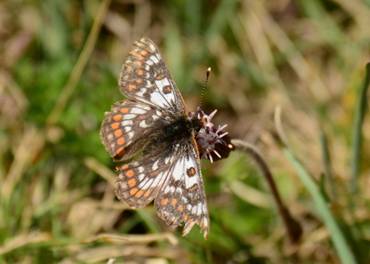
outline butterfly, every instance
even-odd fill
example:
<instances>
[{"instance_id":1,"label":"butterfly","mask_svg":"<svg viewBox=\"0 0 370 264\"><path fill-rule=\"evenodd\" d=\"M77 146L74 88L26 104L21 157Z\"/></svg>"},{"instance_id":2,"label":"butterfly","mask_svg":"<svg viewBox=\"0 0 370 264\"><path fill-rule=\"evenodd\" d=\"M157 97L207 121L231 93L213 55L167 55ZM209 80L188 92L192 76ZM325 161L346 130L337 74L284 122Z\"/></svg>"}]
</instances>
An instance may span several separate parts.
<instances>
[{"instance_id":1,"label":"butterfly","mask_svg":"<svg viewBox=\"0 0 370 264\"><path fill-rule=\"evenodd\" d=\"M233 148L224 126L216 127L211 120L215 113L207 115L199 107L196 111L187 114L184 101L163 60L155 44L149 38L143 38L135 42L123 66L119 79L119 89L127 99L113 104L111 111L106 113L101 128L100 135L105 148L114 160L122 163L117 167L118 175L116 185L116 195L118 199L125 202L132 208L141 208L153 201L158 215L168 226L175 228L184 224L183 235L187 235L195 224L199 225L205 239L209 231L209 217L200 164L200 159L205 158L213 161L226 157Z\"/></svg>"}]
</instances>

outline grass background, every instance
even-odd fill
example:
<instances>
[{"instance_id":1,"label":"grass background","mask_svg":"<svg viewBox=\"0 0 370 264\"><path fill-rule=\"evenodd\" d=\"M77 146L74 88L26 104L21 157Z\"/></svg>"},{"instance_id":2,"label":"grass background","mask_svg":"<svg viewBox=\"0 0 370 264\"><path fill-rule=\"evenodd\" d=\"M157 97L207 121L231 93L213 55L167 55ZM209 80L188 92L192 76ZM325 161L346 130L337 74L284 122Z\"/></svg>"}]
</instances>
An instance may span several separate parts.
<instances>
[{"instance_id":1,"label":"grass background","mask_svg":"<svg viewBox=\"0 0 370 264\"><path fill-rule=\"evenodd\" d=\"M118 263L344 263L369 263L370 233L370 148L370 121L366 104L368 93L365 83L366 67L370 53L370 0L313 0L239 1L235 0L185 1L103 0L76 1L64 0L13 0L0 2L0 259L0 263L106 263L111 257ZM132 43L142 36L149 36L156 42L191 111L199 104L208 111L218 108L217 123L228 123L230 134L257 146L271 170L285 204L304 230L299 243L290 243L268 186L254 162L243 153L235 152L227 159L213 164L202 162L211 222L210 238L205 242L197 227L186 237L167 229L157 218L152 206L136 211L129 210L126 205L115 200L112 184L114 180L114 165L99 140L99 130L104 114L114 102L123 99L117 88L118 74ZM275 128L274 113L277 106L281 107L283 132ZM207 66L213 70L206 93L201 96ZM282 134L287 141L283 146L275 139Z\"/></svg>"}]
</instances>

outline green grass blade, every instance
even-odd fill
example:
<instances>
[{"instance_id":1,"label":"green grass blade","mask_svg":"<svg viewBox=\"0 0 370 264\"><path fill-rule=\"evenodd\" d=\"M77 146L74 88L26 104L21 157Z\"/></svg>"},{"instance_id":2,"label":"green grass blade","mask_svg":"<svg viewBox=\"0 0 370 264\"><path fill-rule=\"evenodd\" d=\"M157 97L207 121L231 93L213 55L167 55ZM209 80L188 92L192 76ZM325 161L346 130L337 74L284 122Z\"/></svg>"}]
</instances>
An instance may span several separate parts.
<instances>
[{"instance_id":1,"label":"green grass blade","mask_svg":"<svg viewBox=\"0 0 370 264\"><path fill-rule=\"evenodd\" d=\"M210 22L209 27L205 35L207 41L210 41L213 37L217 36L219 37L221 33L225 28L228 22L228 19L233 16L235 11L236 5L239 2L235 0L223 0L219 5L217 9Z\"/></svg>"},{"instance_id":2,"label":"green grass blade","mask_svg":"<svg viewBox=\"0 0 370 264\"><path fill-rule=\"evenodd\" d=\"M327 136L324 130L321 130L320 136L320 140L322 155L324 169L325 179L325 183L326 189L329 194L329 196L331 200L336 199L336 195L337 191L336 192L335 180L332 171L332 165L330 153L328 143L329 145Z\"/></svg>"},{"instance_id":3,"label":"green grass blade","mask_svg":"<svg viewBox=\"0 0 370 264\"><path fill-rule=\"evenodd\" d=\"M351 169L352 183L351 185L353 194L357 191L358 187L357 183L358 181L358 177L360 172L361 156L362 134L362 128L367 106L367 93L370 82L370 62L366 66L366 70L364 82L362 87L359 92L358 102L356 108L354 121L353 125L352 144L352 152Z\"/></svg>"},{"instance_id":4,"label":"green grass blade","mask_svg":"<svg viewBox=\"0 0 370 264\"><path fill-rule=\"evenodd\" d=\"M318 187L312 178L303 166L289 149L285 148L284 153L287 158L292 164L296 170L298 175L300 179L311 195L314 201L316 208L328 230L331 236L332 241L335 247L340 259L342 263L350 264L357 263L355 259L354 255L343 233L327 205L324 197L320 192Z\"/></svg>"}]
</instances>

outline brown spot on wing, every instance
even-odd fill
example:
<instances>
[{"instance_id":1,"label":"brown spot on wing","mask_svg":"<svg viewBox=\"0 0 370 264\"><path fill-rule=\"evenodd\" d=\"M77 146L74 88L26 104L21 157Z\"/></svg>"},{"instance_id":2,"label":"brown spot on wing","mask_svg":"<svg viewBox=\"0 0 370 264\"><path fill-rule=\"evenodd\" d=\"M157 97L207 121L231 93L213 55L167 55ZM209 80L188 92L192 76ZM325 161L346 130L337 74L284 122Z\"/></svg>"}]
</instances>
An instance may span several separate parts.
<instances>
[{"instance_id":1,"label":"brown spot on wing","mask_svg":"<svg viewBox=\"0 0 370 264\"><path fill-rule=\"evenodd\" d=\"M166 95L167 94L171 93L172 89L171 90L171 86L165 86L164 88L163 86L163 91Z\"/></svg>"},{"instance_id":2,"label":"brown spot on wing","mask_svg":"<svg viewBox=\"0 0 370 264\"><path fill-rule=\"evenodd\" d=\"M191 177L195 175L196 173L196 169L193 167L191 167L187 169L186 172L189 177Z\"/></svg>"}]
</instances>

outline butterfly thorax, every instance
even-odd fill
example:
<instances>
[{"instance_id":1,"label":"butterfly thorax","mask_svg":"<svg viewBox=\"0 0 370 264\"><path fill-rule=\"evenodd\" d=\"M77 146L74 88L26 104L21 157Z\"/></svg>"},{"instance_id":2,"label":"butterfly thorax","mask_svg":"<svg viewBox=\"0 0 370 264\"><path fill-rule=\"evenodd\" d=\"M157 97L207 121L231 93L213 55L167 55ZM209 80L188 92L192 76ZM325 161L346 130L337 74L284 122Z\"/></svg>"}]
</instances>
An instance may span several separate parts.
<instances>
[{"instance_id":1,"label":"butterfly thorax","mask_svg":"<svg viewBox=\"0 0 370 264\"><path fill-rule=\"evenodd\" d=\"M171 142L175 142L179 141L183 139L187 139L191 137L193 131L197 132L201 129L201 124L199 120L186 117L187 116L182 116L180 117L174 121L163 127L163 132L161 137L160 138L161 141Z\"/></svg>"}]
</instances>

